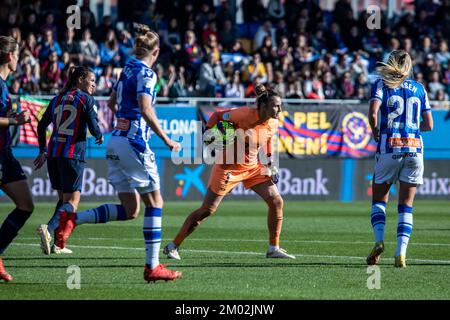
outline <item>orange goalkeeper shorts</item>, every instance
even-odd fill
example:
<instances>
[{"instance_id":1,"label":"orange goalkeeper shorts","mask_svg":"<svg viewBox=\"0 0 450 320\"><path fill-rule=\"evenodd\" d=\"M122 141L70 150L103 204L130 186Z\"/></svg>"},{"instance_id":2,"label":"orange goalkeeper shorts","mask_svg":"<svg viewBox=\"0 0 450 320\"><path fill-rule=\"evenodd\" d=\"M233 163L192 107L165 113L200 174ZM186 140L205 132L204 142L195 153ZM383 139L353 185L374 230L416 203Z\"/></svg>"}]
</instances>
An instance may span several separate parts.
<instances>
[{"instance_id":1,"label":"orange goalkeeper shorts","mask_svg":"<svg viewBox=\"0 0 450 320\"><path fill-rule=\"evenodd\" d=\"M258 164L248 169L236 169L229 165L225 165L215 164L212 169L208 184L208 186L215 194L223 196L229 193L237 185L241 182L243 182L245 188L247 189L264 182L272 180L270 176L262 174L266 168L261 164Z\"/></svg>"}]
</instances>

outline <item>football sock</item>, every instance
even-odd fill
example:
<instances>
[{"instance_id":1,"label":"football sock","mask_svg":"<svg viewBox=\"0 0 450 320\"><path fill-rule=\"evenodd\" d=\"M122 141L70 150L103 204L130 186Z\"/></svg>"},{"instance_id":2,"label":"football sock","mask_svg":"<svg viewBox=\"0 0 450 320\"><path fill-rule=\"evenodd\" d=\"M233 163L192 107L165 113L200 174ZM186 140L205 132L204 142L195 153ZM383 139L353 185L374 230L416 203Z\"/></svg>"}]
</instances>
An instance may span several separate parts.
<instances>
[{"instance_id":1,"label":"football sock","mask_svg":"<svg viewBox=\"0 0 450 320\"><path fill-rule=\"evenodd\" d=\"M267 251L272 252L279 249L279 246L275 246L269 245L269 250Z\"/></svg>"},{"instance_id":2,"label":"football sock","mask_svg":"<svg viewBox=\"0 0 450 320\"><path fill-rule=\"evenodd\" d=\"M4 221L0 228L0 256L4 252L9 245L17 235L19 231L23 226L32 213L32 212L25 211L17 208L10 213Z\"/></svg>"},{"instance_id":3,"label":"football sock","mask_svg":"<svg viewBox=\"0 0 450 320\"><path fill-rule=\"evenodd\" d=\"M406 255L407 246L412 232L413 224L413 208L405 205L398 205L398 216L397 239L397 246L395 256Z\"/></svg>"},{"instance_id":4,"label":"football sock","mask_svg":"<svg viewBox=\"0 0 450 320\"><path fill-rule=\"evenodd\" d=\"M152 269L159 265L159 253L161 242L161 236L162 208L145 207L145 212L143 230L144 237L146 250L146 264Z\"/></svg>"},{"instance_id":5,"label":"football sock","mask_svg":"<svg viewBox=\"0 0 450 320\"><path fill-rule=\"evenodd\" d=\"M59 200L55 208L53 216L52 216L47 225L48 225L48 230L50 234L53 234L55 231L59 226L59 210L63 203L63 201L61 200Z\"/></svg>"},{"instance_id":6,"label":"football sock","mask_svg":"<svg viewBox=\"0 0 450 320\"><path fill-rule=\"evenodd\" d=\"M372 203L371 214L371 222L374 234L375 242L383 241L384 240L384 236L386 216L386 203L382 201L373 201Z\"/></svg>"},{"instance_id":7,"label":"football sock","mask_svg":"<svg viewBox=\"0 0 450 320\"><path fill-rule=\"evenodd\" d=\"M267 221L269 233L269 245L276 247L279 247L279 240L281 232L282 225L283 219L283 215L282 208L275 208L277 207L270 204L269 205L268 216Z\"/></svg>"},{"instance_id":8,"label":"football sock","mask_svg":"<svg viewBox=\"0 0 450 320\"><path fill-rule=\"evenodd\" d=\"M79 225L87 223L95 224L100 223L105 223L109 221L120 221L127 220L127 217L125 209L122 205L112 204L105 204L101 206L77 213L76 218L76 224Z\"/></svg>"}]
</instances>

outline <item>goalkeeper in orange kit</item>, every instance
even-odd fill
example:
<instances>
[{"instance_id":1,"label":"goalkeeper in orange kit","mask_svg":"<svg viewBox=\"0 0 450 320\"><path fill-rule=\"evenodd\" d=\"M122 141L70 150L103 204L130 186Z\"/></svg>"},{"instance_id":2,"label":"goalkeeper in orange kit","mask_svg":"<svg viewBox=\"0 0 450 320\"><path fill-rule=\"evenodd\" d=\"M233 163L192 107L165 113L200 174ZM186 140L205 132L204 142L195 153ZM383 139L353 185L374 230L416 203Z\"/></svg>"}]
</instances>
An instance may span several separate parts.
<instances>
[{"instance_id":1,"label":"goalkeeper in orange kit","mask_svg":"<svg viewBox=\"0 0 450 320\"><path fill-rule=\"evenodd\" d=\"M269 247L266 254L266 258L284 258L295 259L295 257L289 254L279 246L279 241L283 217L283 200L276 185L277 179L276 168L272 166L270 160L272 153L272 138L277 131L278 125L278 117L281 111L281 99L278 93L260 84L255 89L257 96L256 103L257 109L245 107L213 113L206 126L206 130L210 129L220 121L227 121L232 123L236 129L236 142L218 154L209 179L207 191L201 207L189 215L173 241L163 249L168 258L181 260L178 249L185 238L189 236L202 222L216 211L223 198L237 185L242 182L245 188L251 189L261 197L268 204ZM265 166L258 158L260 151L265 151L266 159L270 159Z\"/></svg>"}]
</instances>

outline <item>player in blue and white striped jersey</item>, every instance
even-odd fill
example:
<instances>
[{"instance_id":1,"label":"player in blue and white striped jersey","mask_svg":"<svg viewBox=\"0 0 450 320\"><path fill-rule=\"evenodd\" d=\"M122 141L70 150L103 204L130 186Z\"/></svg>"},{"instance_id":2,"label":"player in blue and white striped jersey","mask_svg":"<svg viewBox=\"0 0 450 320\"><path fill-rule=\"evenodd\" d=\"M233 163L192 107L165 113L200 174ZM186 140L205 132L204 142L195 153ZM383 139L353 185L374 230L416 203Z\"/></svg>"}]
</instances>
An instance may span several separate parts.
<instances>
[{"instance_id":1,"label":"player in blue and white striped jersey","mask_svg":"<svg viewBox=\"0 0 450 320\"><path fill-rule=\"evenodd\" d=\"M433 120L427 93L421 84L409 78L412 70L412 60L408 53L402 50L397 50L390 53L387 63L383 63L377 68L380 78L373 85L370 103L369 120L375 140L378 144L372 185L373 195L371 218L375 239L375 245L366 260L369 265L377 264L384 249L384 232L386 217L386 204L388 200L390 187L393 183L400 182L400 189L398 203L397 247L395 253L395 267L406 267L406 251L413 225L412 211L417 185L423 184L423 143L421 132L433 130Z\"/></svg>"},{"instance_id":2,"label":"player in blue and white striped jersey","mask_svg":"<svg viewBox=\"0 0 450 320\"><path fill-rule=\"evenodd\" d=\"M146 249L146 262L144 270L144 279L148 281L166 280L174 280L181 277L181 272L170 270L158 262L161 239L161 228L163 200L160 191L160 182L154 154L149 147L150 134L151 130L159 136L171 150L180 151L180 143L171 140L162 129L156 116L153 106L155 102L155 85L158 77L151 67L157 60L159 53L159 36L147 28L142 35L136 38L134 50L136 57L129 60L123 70L110 98L108 105L115 114L117 121L115 128L107 145L107 152L109 181L118 193L121 204L105 204L99 207L78 213L67 222L63 233L66 240L75 226L86 223L103 223L116 220L126 220L135 218L139 215L141 197L145 205L145 213L143 230Z\"/></svg>"}]
</instances>

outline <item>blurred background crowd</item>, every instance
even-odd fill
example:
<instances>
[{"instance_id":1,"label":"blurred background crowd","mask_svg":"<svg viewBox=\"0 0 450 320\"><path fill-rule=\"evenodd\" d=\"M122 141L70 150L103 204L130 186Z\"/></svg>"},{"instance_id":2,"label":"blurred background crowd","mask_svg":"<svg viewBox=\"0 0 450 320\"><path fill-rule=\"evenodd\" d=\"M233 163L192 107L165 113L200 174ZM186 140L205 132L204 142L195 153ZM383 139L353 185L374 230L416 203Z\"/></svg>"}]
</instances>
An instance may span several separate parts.
<instances>
[{"instance_id":1,"label":"blurred background crowd","mask_svg":"<svg viewBox=\"0 0 450 320\"><path fill-rule=\"evenodd\" d=\"M450 0L435 1L431 0L415 1L414 10L401 12L388 19L386 12L381 12L381 28L372 30L367 28L368 13L364 10L358 13L353 10L349 0L337 0L332 10L324 10L313 0L241 0L226 0L219 1L207 0L166 0L118 1L118 16L104 15L98 20L91 10L88 1L81 1L81 29L66 29L66 8L75 1L40 1L0 0L0 34L12 36L20 42L20 60L17 72L8 79L9 90L15 94L55 94L63 87L70 67L81 64L93 68L97 76L97 95L109 95L116 78L132 53L135 22L148 25L160 35L161 51L158 63L153 68L158 75L157 92L160 97L182 97L191 96L236 98L253 97L255 83L271 84L286 98L323 99L368 99L376 61L383 60L393 49L406 49L414 59L414 78L426 86L431 100L450 100L450 54L449 50L450 28ZM241 10L244 19L237 24L236 10Z\"/></svg>"}]
</instances>

